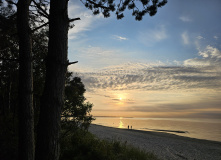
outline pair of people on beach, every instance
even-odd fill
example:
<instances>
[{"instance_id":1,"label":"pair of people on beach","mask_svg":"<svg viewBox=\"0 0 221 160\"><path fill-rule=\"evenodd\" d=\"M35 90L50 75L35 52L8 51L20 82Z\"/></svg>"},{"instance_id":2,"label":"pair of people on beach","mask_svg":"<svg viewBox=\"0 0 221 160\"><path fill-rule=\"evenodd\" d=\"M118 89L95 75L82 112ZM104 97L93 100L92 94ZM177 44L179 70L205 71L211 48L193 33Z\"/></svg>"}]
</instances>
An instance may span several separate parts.
<instances>
[{"instance_id":1,"label":"pair of people on beach","mask_svg":"<svg viewBox=\"0 0 221 160\"><path fill-rule=\"evenodd\" d=\"M129 130L129 126L128 124L128 128ZM132 130L132 125L131 128Z\"/></svg>"}]
</instances>

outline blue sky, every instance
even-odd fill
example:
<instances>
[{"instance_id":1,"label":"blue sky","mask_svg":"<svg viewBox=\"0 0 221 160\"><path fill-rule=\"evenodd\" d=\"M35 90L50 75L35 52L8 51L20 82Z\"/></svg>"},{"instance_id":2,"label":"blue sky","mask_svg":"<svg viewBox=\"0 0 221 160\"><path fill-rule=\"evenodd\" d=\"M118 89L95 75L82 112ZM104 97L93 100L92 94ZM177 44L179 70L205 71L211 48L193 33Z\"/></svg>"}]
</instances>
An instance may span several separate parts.
<instances>
[{"instance_id":1,"label":"blue sky","mask_svg":"<svg viewBox=\"0 0 221 160\"><path fill-rule=\"evenodd\" d=\"M125 11L125 17L121 20L117 20L114 14L109 18L105 18L101 15L93 16L90 10L86 9L81 1L69 1L69 17L74 18L79 17L82 19L74 23L75 27L69 31L69 61L79 60L79 63L68 68L82 78L87 90L86 96L88 100L94 104L93 113L95 115L133 116L154 117L191 117L214 118L221 118L221 30L220 32L221 24L220 20L221 16L221 0L215 0L208 1L204 0L188 0L184 1L178 0L170 0L164 7L160 8L155 16L151 17L147 15L140 21L136 21L131 15L131 11Z\"/></svg>"}]
</instances>

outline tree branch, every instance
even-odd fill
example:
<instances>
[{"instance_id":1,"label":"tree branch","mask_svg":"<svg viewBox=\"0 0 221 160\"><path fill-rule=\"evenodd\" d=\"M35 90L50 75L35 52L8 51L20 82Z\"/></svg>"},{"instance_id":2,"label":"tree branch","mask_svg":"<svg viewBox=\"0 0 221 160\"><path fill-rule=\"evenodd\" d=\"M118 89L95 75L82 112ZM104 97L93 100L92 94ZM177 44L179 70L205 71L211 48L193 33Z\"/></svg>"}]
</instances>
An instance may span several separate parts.
<instances>
[{"instance_id":1,"label":"tree branch","mask_svg":"<svg viewBox=\"0 0 221 160\"><path fill-rule=\"evenodd\" d=\"M78 18L70 19L69 18L69 23L77 20L81 20L79 17Z\"/></svg>"},{"instance_id":2,"label":"tree branch","mask_svg":"<svg viewBox=\"0 0 221 160\"><path fill-rule=\"evenodd\" d=\"M49 18L49 14L36 2L34 1L36 0L32 0L33 2L36 6L42 13L40 14L44 14L43 15L47 17L45 18ZM38 10L38 12L39 12L39 11Z\"/></svg>"},{"instance_id":3,"label":"tree branch","mask_svg":"<svg viewBox=\"0 0 221 160\"><path fill-rule=\"evenodd\" d=\"M86 0L89 2L94 5L104 9L110 9L110 8L96 3L90 0Z\"/></svg>"},{"instance_id":4,"label":"tree branch","mask_svg":"<svg viewBox=\"0 0 221 160\"><path fill-rule=\"evenodd\" d=\"M32 33L41 28L49 24L49 22L46 23L36 28L31 31Z\"/></svg>"},{"instance_id":5,"label":"tree branch","mask_svg":"<svg viewBox=\"0 0 221 160\"><path fill-rule=\"evenodd\" d=\"M6 3L12 4L17 6L17 3L16 3L11 0L5 0L8 2Z\"/></svg>"},{"instance_id":6,"label":"tree branch","mask_svg":"<svg viewBox=\"0 0 221 160\"><path fill-rule=\"evenodd\" d=\"M77 61L73 62L68 62L68 65L74 64L79 62Z\"/></svg>"}]
</instances>

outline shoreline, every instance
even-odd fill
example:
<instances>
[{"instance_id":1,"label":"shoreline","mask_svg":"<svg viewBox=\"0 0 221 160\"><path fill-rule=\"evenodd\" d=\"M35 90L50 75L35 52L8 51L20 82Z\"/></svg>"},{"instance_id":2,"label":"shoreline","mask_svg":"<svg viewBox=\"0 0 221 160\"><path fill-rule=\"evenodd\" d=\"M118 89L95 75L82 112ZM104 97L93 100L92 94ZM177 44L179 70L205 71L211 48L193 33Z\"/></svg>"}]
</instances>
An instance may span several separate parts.
<instances>
[{"instance_id":1,"label":"shoreline","mask_svg":"<svg viewBox=\"0 0 221 160\"><path fill-rule=\"evenodd\" d=\"M141 130L135 129L119 128L113 127L101 125L99 124L90 124L93 125L104 127L116 129L122 130L126 130L130 131L139 132L146 133L144 132L151 134L166 136L170 137L175 136L172 138L177 138L181 137L179 138L184 139L186 138L186 140L203 141L212 143L217 143L221 145L221 141L218 141L206 139L202 139L191 137L187 137L189 136L174 134L177 133L188 133L188 131L181 131L165 130L155 129Z\"/></svg>"},{"instance_id":2,"label":"shoreline","mask_svg":"<svg viewBox=\"0 0 221 160\"><path fill-rule=\"evenodd\" d=\"M95 124L91 124L89 131L96 136L101 139L114 140L119 140L123 142L127 142L129 144L133 146L152 153L156 154L159 158L164 159L169 159L173 160L177 159L180 160L185 159L208 160L206 159L221 160L221 142L194 138L186 137L178 135L171 133L148 131L129 129L125 129L109 127Z\"/></svg>"},{"instance_id":3,"label":"shoreline","mask_svg":"<svg viewBox=\"0 0 221 160\"><path fill-rule=\"evenodd\" d=\"M122 128L118 128L106 126L101 125L97 124L92 124L90 125L95 125L105 127L116 129L125 130L136 132L140 132L145 133L158 135L163 136L167 137L165 136L176 138L180 139L179 138L188 140L199 141L203 142L204 141L210 143L217 143L221 145L221 142L219 141L204 139L195 138L191 137L188 137L184 135L178 135L174 133L187 133L187 131L178 131L164 130L156 129L144 130L132 129Z\"/></svg>"}]
</instances>

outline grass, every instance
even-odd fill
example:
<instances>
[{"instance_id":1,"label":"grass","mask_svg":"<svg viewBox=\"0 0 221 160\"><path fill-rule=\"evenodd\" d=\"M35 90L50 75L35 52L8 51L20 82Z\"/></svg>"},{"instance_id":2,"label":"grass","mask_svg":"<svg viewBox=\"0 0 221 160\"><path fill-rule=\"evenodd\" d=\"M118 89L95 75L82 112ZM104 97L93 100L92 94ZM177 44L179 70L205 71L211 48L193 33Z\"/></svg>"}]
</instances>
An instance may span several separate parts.
<instances>
[{"instance_id":1,"label":"grass","mask_svg":"<svg viewBox=\"0 0 221 160\"><path fill-rule=\"evenodd\" d=\"M106 141L108 140L101 140L97 138L89 132L83 131L79 129L72 132L66 136L61 139L61 151L60 160L159 160L156 156L151 153L147 153L134 147L129 145L125 142L124 144L118 140ZM10 116L8 117L0 117L0 159L5 160L12 160L17 159L18 153L17 147L18 145L18 136L17 121L15 120Z\"/></svg>"},{"instance_id":2,"label":"grass","mask_svg":"<svg viewBox=\"0 0 221 160\"><path fill-rule=\"evenodd\" d=\"M60 160L159 160L156 156L151 153L147 153L134 147L121 142L116 140L109 141L105 140L101 140L95 137L95 136L88 132L82 131L78 131L68 136L63 139L61 143L61 155Z\"/></svg>"}]
</instances>

